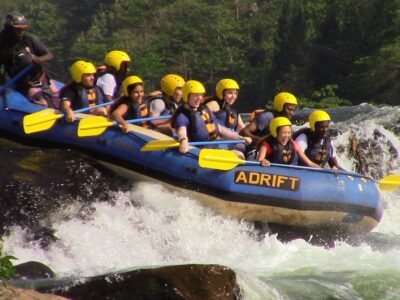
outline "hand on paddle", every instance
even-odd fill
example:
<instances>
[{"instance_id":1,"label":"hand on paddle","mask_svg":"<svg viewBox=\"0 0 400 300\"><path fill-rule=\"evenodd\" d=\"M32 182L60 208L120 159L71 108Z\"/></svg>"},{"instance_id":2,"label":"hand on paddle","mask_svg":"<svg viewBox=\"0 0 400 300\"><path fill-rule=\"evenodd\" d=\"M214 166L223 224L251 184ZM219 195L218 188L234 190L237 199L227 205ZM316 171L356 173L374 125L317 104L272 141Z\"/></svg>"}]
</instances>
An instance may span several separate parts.
<instances>
[{"instance_id":1,"label":"hand on paddle","mask_svg":"<svg viewBox=\"0 0 400 300\"><path fill-rule=\"evenodd\" d=\"M240 135L240 139L243 139L245 143L246 146L250 145L252 143L252 139L251 138L246 136L245 137L241 137Z\"/></svg>"},{"instance_id":2,"label":"hand on paddle","mask_svg":"<svg viewBox=\"0 0 400 300\"><path fill-rule=\"evenodd\" d=\"M72 123L75 122L76 118L74 113L70 106L68 104L62 107L65 112L65 118L68 123ZM104 116L104 117L108 116L108 112L106 108L104 107L98 107L100 108L95 108L89 111L90 114L98 116ZM66 102L68 101L63 101Z\"/></svg>"},{"instance_id":3,"label":"hand on paddle","mask_svg":"<svg viewBox=\"0 0 400 300\"><path fill-rule=\"evenodd\" d=\"M270 161L266 159L262 159L260 162L260 164L264 167L269 167L271 166L271 162Z\"/></svg>"},{"instance_id":4,"label":"hand on paddle","mask_svg":"<svg viewBox=\"0 0 400 300\"><path fill-rule=\"evenodd\" d=\"M182 154L186 154L189 150L189 145L188 138L186 137L181 139L180 138L180 143L179 150Z\"/></svg>"}]
</instances>

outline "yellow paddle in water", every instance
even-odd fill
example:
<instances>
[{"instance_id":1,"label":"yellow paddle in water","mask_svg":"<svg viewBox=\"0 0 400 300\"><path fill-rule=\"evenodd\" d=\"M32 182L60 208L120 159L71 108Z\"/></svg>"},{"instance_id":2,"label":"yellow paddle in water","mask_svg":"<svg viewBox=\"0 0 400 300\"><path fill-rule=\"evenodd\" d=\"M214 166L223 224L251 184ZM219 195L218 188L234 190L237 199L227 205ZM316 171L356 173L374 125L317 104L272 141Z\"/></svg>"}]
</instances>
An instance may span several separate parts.
<instances>
[{"instance_id":1,"label":"yellow paddle in water","mask_svg":"<svg viewBox=\"0 0 400 300\"><path fill-rule=\"evenodd\" d=\"M400 175L394 174L390 174L379 180L379 187L381 190L392 191L396 191L400 184Z\"/></svg>"},{"instance_id":2,"label":"yellow paddle in water","mask_svg":"<svg viewBox=\"0 0 400 300\"><path fill-rule=\"evenodd\" d=\"M227 171L232 169L239 165L259 165L260 167L260 162L252 161L248 161L241 159L233 152L228 150L212 149L201 149L199 156L199 165L204 168L208 168ZM390 191L395 191L400 185L400 175L391 174L383 178L377 182L381 190ZM340 170L321 169L308 167L288 165L278 164L271 164L271 166L275 166L298 169L303 169L326 173L339 174L354 176L365 178L365 176L357 173Z\"/></svg>"},{"instance_id":3,"label":"yellow paddle in water","mask_svg":"<svg viewBox=\"0 0 400 300\"><path fill-rule=\"evenodd\" d=\"M115 126L119 126L118 122L114 121L110 121L110 120L104 117L100 116L95 116L97 117L88 118L80 120L78 127L78 136L81 137L96 136L102 134L108 127ZM165 116L153 117L135 119L127 120L126 122L131 124L135 123L139 123L148 121L166 119L171 118L170 114Z\"/></svg>"},{"instance_id":4,"label":"yellow paddle in water","mask_svg":"<svg viewBox=\"0 0 400 300\"><path fill-rule=\"evenodd\" d=\"M25 133L28 134L47 130L51 128L55 123L59 119L61 118L66 114L62 113L58 113L58 111L53 109L46 109L24 116L23 121L23 128ZM83 108L73 112L74 114L89 111L93 109L110 105L114 102L106 102L108 103L103 103L95 106Z\"/></svg>"},{"instance_id":5,"label":"yellow paddle in water","mask_svg":"<svg viewBox=\"0 0 400 300\"><path fill-rule=\"evenodd\" d=\"M165 150L170 148L179 147L180 143L178 141L174 140L152 140L154 141L147 142L141 149L141 151L156 151ZM246 142L243 140L217 140L215 141L205 141L193 142L189 142L189 145L194 146L210 145L229 144L240 144Z\"/></svg>"}]
</instances>

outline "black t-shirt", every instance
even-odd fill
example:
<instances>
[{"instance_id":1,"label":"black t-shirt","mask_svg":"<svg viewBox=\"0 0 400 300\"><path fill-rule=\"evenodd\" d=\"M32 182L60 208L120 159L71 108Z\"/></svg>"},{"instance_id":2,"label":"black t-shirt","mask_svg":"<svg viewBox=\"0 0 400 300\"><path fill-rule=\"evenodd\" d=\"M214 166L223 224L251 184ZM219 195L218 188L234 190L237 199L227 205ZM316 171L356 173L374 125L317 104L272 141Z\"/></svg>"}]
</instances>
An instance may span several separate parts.
<instances>
[{"instance_id":1,"label":"black t-shirt","mask_svg":"<svg viewBox=\"0 0 400 300\"><path fill-rule=\"evenodd\" d=\"M48 49L41 41L37 36L30 34L25 33L25 34L21 40L18 40L13 37L8 30L4 29L0 33L0 65L4 65L6 71L11 77L13 72L14 58L15 60L16 55L24 51L28 51L36 56L42 56L50 52Z\"/></svg>"}]
</instances>

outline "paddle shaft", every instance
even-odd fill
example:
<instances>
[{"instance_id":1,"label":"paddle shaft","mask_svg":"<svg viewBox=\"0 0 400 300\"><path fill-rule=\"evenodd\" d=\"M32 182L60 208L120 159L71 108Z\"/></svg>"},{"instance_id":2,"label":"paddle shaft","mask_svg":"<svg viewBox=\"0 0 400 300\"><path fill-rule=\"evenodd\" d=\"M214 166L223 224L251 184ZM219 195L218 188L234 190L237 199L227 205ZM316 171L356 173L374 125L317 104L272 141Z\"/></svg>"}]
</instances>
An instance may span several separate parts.
<instances>
[{"instance_id":1,"label":"paddle shaft","mask_svg":"<svg viewBox=\"0 0 400 300\"><path fill-rule=\"evenodd\" d=\"M156 120L168 119L172 117L170 115L166 115L164 116L153 117L149 117L143 118L126 120L127 123L131 124L143 122L149 121ZM112 121L112 124L108 125L111 126L119 126L119 123L116 121ZM93 127L94 128L98 127L97 123L96 125L95 123ZM90 126L87 126L87 128L90 128ZM107 125L106 127L108 127Z\"/></svg>"},{"instance_id":2,"label":"paddle shaft","mask_svg":"<svg viewBox=\"0 0 400 300\"><path fill-rule=\"evenodd\" d=\"M238 165L256 165L260 166L262 164L257 161L249 161L243 160L238 157L232 151L219 149L204 149L200 151L199 159L206 167L219 169L218 163L225 164L221 170L229 170L234 168ZM296 169L310 170L318 172L328 173L338 175L346 175L350 176L367 178L366 176L353 172L342 170L334 170L322 168L316 168L301 166L281 164L272 163L271 166L276 167L280 167Z\"/></svg>"},{"instance_id":3,"label":"paddle shaft","mask_svg":"<svg viewBox=\"0 0 400 300\"><path fill-rule=\"evenodd\" d=\"M78 136L81 137L94 136L102 134L108 127L119 126L120 124L116 121L109 121L106 117L97 116L99 117L88 118L81 120L78 127ZM131 124L154 120L167 119L171 117L169 114L164 116L152 117L127 120L126 122Z\"/></svg>"},{"instance_id":4,"label":"paddle shaft","mask_svg":"<svg viewBox=\"0 0 400 300\"><path fill-rule=\"evenodd\" d=\"M108 102L96 105L91 107L87 107L73 111L74 114L86 112L91 110L94 109L103 107L108 106L114 103L115 102L112 101ZM65 113L64 114L65 116Z\"/></svg>"},{"instance_id":5,"label":"paddle shaft","mask_svg":"<svg viewBox=\"0 0 400 300\"><path fill-rule=\"evenodd\" d=\"M168 119L172 117L170 115L164 115L166 116L150 117L143 118L126 120L127 123L131 124L143 122L155 120L157 120ZM119 123L116 121L112 121L109 125L103 126L106 127L115 126L119 126ZM91 128L97 128L100 126L97 124L93 124L93 127L91 126L84 126L88 129ZM103 127L102 125L101 127Z\"/></svg>"},{"instance_id":6,"label":"paddle shaft","mask_svg":"<svg viewBox=\"0 0 400 300\"><path fill-rule=\"evenodd\" d=\"M243 140L218 140L216 141L205 141L191 142L187 143L191 146L212 145L227 144L238 144L245 143L245 141Z\"/></svg>"},{"instance_id":7,"label":"paddle shaft","mask_svg":"<svg viewBox=\"0 0 400 300\"><path fill-rule=\"evenodd\" d=\"M157 120L167 119L171 118L171 115L163 115L165 116L152 117L148 117L144 118L134 119L126 120L127 123L132 124L142 122ZM112 123L115 125L119 125L119 123L115 121Z\"/></svg>"},{"instance_id":8,"label":"paddle shaft","mask_svg":"<svg viewBox=\"0 0 400 300\"><path fill-rule=\"evenodd\" d=\"M275 163L271 163L271 166L277 167L281 167L297 169L302 169L309 170L326 173L331 173L358 177L369 178L366 176L353 172L341 170L335 170L323 168L318 168L302 166L292 165L279 164ZM257 161L245 161L244 165L261 165L261 163Z\"/></svg>"},{"instance_id":9,"label":"paddle shaft","mask_svg":"<svg viewBox=\"0 0 400 300\"><path fill-rule=\"evenodd\" d=\"M7 88L11 87L13 85L20 79L25 75L33 68L33 64L30 64L21 71L15 76L11 79L6 82L4 86L0 87L0 94L1 94L5 93ZM6 109L7 107L7 102L6 95L4 95L3 104L3 109Z\"/></svg>"}]
</instances>

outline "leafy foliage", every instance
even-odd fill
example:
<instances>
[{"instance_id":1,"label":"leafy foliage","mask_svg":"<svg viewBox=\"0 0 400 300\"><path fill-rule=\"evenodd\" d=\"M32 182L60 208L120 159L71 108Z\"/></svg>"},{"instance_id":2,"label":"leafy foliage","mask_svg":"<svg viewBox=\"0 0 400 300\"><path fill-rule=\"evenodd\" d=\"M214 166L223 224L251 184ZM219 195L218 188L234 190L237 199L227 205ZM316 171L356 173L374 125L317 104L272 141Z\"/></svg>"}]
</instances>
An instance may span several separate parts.
<instances>
[{"instance_id":1,"label":"leafy foliage","mask_svg":"<svg viewBox=\"0 0 400 300\"><path fill-rule=\"evenodd\" d=\"M1 243L0 246L0 278L4 285L8 279L9 279L15 275L16 275L16 272L11 260L15 260L16 258L12 256L6 255L4 255L3 251L3 247ZM0 242L2 242L1 238Z\"/></svg>"},{"instance_id":2,"label":"leafy foliage","mask_svg":"<svg viewBox=\"0 0 400 300\"><path fill-rule=\"evenodd\" d=\"M302 107L315 108L330 108L340 106L349 106L352 104L349 100L343 99L337 96L335 92L339 87L336 85L326 85L318 91L314 92L309 99L301 98L300 103Z\"/></svg>"}]
</instances>

